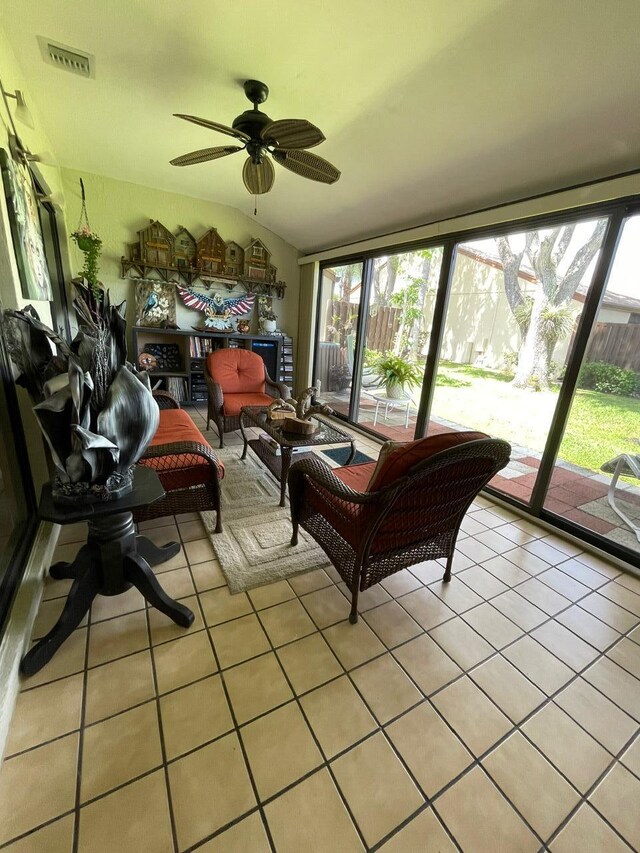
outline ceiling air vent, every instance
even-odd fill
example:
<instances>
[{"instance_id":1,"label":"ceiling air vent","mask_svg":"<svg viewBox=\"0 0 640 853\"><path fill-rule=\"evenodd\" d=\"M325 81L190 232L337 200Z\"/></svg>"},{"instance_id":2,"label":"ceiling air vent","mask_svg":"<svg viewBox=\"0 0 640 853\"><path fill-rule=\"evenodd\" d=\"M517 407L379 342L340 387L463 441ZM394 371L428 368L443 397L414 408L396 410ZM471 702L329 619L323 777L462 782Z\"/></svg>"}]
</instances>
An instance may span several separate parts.
<instances>
[{"instance_id":1,"label":"ceiling air vent","mask_svg":"<svg viewBox=\"0 0 640 853\"><path fill-rule=\"evenodd\" d=\"M38 37L41 51L44 61L48 64L83 77L91 78L95 77L95 60L93 56L70 47L52 41L43 37Z\"/></svg>"}]
</instances>

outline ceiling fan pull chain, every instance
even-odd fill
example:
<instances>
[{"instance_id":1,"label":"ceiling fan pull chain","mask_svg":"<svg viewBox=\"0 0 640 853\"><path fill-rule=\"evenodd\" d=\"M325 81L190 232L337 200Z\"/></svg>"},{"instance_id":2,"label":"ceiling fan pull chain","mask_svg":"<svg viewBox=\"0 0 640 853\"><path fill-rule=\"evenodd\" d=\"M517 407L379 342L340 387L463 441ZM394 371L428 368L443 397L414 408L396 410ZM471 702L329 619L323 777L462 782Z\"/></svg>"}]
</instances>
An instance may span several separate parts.
<instances>
[{"instance_id":1,"label":"ceiling fan pull chain","mask_svg":"<svg viewBox=\"0 0 640 853\"><path fill-rule=\"evenodd\" d=\"M254 194L254 216L257 216L257 195Z\"/></svg>"}]
</instances>

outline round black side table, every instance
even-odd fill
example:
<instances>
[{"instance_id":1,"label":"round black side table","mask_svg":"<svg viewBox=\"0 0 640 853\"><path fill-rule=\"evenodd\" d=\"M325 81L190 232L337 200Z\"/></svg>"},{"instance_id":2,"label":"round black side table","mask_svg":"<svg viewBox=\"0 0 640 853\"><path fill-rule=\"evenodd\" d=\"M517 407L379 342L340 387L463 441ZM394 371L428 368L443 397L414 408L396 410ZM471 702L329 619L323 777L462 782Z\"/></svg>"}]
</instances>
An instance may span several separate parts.
<instances>
[{"instance_id":1,"label":"round black side table","mask_svg":"<svg viewBox=\"0 0 640 853\"><path fill-rule=\"evenodd\" d=\"M194 614L190 609L172 599L164 592L151 568L170 559L180 551L180 544L172 542L160 547L147 538L136 534L132 511L161 499L165 493L156 472L146 466L137 466L132 491L121 499L102 503L88 503L82 506L66 506L53 501L51 483L43 487L38 513L41 519L63 525L84 521L88 521L88 538L72 563L60 562L50 566L50 576L56 579L74 579L62 612L54 627L30 649L22 659L21 670L24 675L33 675L45 665L83 619L97 595L116 596L135 586L147 601L182 627L188 628L194 621Z\"/></svg>"}]
</instances>

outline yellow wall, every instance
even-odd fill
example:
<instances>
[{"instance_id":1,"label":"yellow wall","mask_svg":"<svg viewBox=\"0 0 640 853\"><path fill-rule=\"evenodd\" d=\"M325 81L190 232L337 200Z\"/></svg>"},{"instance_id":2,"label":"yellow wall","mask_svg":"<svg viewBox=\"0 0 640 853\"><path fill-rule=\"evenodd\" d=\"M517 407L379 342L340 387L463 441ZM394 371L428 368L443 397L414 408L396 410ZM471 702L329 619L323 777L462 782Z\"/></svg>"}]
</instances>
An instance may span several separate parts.
<instances>
[{"instance_id":1,"label":"yellow wall","mask_svg":"<svg viewBox=\"0 0 640 853\"><path fill-rule=\"evenodd\" d=\"M146 226L150 219L158 219L174 233L180 225L186 228L198 239L209 227L216 227L222 238L246 246L254 238L260 238L272 254L271 261L277 268L277 277L288 284L284 300L274 299L274 309L279 318L279 328L293 337L296 345L298 318L299 284L298 250L261 225L258 220L247 216L234 208L113 179L63 168L62 174L67 230L71 233L77 227L80 215L81 201L79 178L83 177L90 223L103 242L100 270L100 279L116 302L127 300L127 320L130 328L135 322L135 284L120 277L120 258L127 255L128 244L137 240L137 231ZM203 314L185 307L177 297L177 323L182 329L201 324ZM71 270L76 275L82 267L83 256L74 243L70 243ZM254 308L253 330L257 331L257 313ZM221 285L213 284L212 290L228 291Z\"/></svg>"}]
</instances>

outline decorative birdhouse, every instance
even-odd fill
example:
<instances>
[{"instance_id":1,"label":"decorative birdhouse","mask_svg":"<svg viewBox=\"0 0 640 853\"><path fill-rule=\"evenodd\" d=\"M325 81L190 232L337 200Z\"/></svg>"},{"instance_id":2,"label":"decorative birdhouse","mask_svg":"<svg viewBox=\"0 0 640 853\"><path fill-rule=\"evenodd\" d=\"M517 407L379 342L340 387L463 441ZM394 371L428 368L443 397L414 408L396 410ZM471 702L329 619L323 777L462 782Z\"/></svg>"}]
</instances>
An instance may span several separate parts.
<instances>
[{"instance_id":1,"label":"decorative birdhouse","mask_svg":"<svg viewBox=\"0 0 640 853\"><path fill-rule=\"evenodd\" d=\"M270 260L271 254L261 240L255 238L244 251L245 269L244 278L262 281L267 281L268 277L267 272L270 265Z\"/></svg>"},{"instance_id":2,"label":"decorative birdhouse","mask_svg":"<svg viewBox=\"0 0 640 853\"><path fill-rule=\"evenodd\" d=\"M164 268L175 266L174 257L174 237L166 227L156 220L151 222L149 226L139 231L139 259L144 265Z\"/></svg>"},{"instance_id":3,"label":"decorative birdhouse","mask_svg":"<svg viewBox=\"0 0 640 853\"><path fill-rule=\"evenodd\" d=\"M196 241L192 234L185 228L181 226L175 236L175 258L178 269L191 269L196 267Z\"/></svg>"},{"instance_id":4,"label":"decorative birdhouse","mask_svg":"<svg viewBox=\"0 0 640 853\"><path fill-rule=\"evenodd\" d=\"M244 273L244 251L236 241L230 241L227 245L226 255L225 272L228 277L241 278Z\"/></svg>"},{"instance_id":5,"label":"decorative birdhouse","mask_svg":"<svg viewBox=\"0 0 640 853\"><path fill-rule=\"evenodd\" d=\"M212 275L223 275L225 272L225 264L226 260L227 246L225 242L220 236L215 228L210 228L197 242L196 256L197 258L197 266L203 276Z\"/></svg>"}]
</instances>

